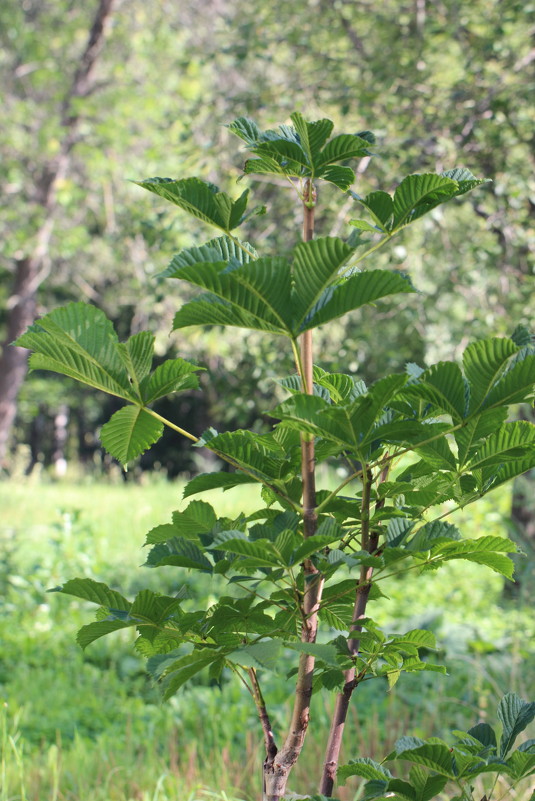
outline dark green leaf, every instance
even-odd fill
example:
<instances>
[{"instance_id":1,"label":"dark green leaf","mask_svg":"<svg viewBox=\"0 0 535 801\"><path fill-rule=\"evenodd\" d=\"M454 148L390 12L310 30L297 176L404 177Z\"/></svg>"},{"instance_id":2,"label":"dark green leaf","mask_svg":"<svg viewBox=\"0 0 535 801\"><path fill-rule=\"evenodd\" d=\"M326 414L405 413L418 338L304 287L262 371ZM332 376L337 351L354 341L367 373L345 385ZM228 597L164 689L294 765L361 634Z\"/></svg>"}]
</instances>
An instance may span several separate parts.
<instances>
[{"instance_id":1,"label":"dark green leaf","mask_svg":"<svg viewBox=\"0 0 535 801\"><path fill-rule=\"evenodd\" d=\"M498 707L498 716L503 726L503 730L500 742L499 754L503 759L512 747L516 738L535 717L535 702L528 703L514 693L508 693L502 698Z\"/></svg>"}]
</instances>

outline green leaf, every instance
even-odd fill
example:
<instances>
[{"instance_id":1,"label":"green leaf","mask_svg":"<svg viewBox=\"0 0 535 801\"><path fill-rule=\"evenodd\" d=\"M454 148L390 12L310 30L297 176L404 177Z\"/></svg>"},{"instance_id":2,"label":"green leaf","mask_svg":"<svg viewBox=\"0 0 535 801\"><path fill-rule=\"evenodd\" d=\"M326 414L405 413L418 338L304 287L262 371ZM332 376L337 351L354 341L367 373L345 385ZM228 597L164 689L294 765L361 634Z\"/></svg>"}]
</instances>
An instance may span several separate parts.
<instances>
[{"instance_id":1,"label":"green leaf","mask_svg":"<svg viewBox=\"0 0 535 801\"><path fill-rule=\"evenodd\" d=\"M439 411L450 415L455 423L462 421L466 415L467 407L467 389L459 366L453 362L439 362L423 372L415 382L408 384L403 392L403 397L422 399L430 403Z\"/></svg>"},{"instance_id":2,"label":"green leaf","mask_svg":"<svg viewBox=\"0 0 535 801\"><path fill-rule=\"evenodd\" d=\"M263 640L243 647L226 655L229 661L244 667L265 668L272 670L276 669L278 664L280 655L281 643L275 640Z\"/></svg>"},{"instance_id":3,"label":"green leaf","mask_svg":"<svg viewBox=\"0 0 535 801\"><path fill-rule=\"evenodd\" d=\"M474 342L466 348L463 354L463 362L465 374L470 384L470 411L474 412L483 404L492 387L504 371L511 357L519 350L511 339L505 338L491 338Z\"/></svg>"},{"instance_id":4,"label":"green leaf","mask_svg":"<svg viewBox=\"0 0 535 801\"><path fill-rule=\"evenodd\" d=\"M321 153L315 160L315 166L318 176L324 177L323 168L331 164L355 158L359 158L370 154L369 151L370 142L357 135L349 134L341 134L334 137L326 144Z\"/></svg>"},{"instance_id":5,"label":"green leaf","mask_svg":"<svg viewBox=\"0 0 535 801\"><path fill-rule=\"evenodd\" d=\"M178 659L167 668L166 674L162 681L163 699L167 700L173 695L191 678L217 660L220 656L217 650L205 649L191 652L191 654ZM152 660L148 660L150 665Z\"/></svg>"},{"instance_id":6,"label":"green leaf","mask_svg":"<svg viewBox=\"0 0 535 801\"><path fill-rule=\"evenodd\" d=\"M231 123L226 126L230 131L239 137L249 145L254 145L260 140L261 134L260 130L255 122L245 117L241 117L236 119Z\"/></svg>"},{"instance_id":7,"label":"green leaf","mask_svg":"<svg viewBox=\"0 0 535 801\"><path fill-rule=\"evenodd\" d=\"M337 773L337 778L342 784L351 776L359 776L368 780L381 780L393 778L391 772L381 764L369 758L359 758L351 760L346 764L339 767Z\"/></svg>"},{"instance_id":8,"label":"green leaf","mask_svg":"<svg viewBox=\"0 0 535 801\"><path fill-rule=\"evenodd\" d=\"M30 369L45 369L70 377L96 388L130 401L136 400L136 396L130 383L127 370L119 353L117 336L110 321L106 317L102 311L93 306L83 303L71 303L46 315L28 329L14 344L35 351L30 358Z\"/></svg>"},{"instance_id":9,"label":"green leaf","mask_svg":"<svg viewBox=\"0 0 535 801\"><path fill-rule=\"evenodd\" d=\"M328 288L320 297L300 327L302 331L312 329L370 303L393 294L416 292L407 275L383 270L371 270L356 274L345 279L334 288Z\"/></svg>"},{"instance_id":10,"label":"green leaf","mask_svg":"<svg viewBox=\"0 0 535 801\"><path fill-rule=\"evenodd\" d=\"M145 564L149 567L158 567L168 565L189 568L211 573L213 569L213 565L207 558L199 546L194 542L183 537L177 537L175 536L154 546L149 553Z\"/></svg>"},{"instance_id":11,"label":"green leaf","mask_svg":"<svg viewBox=\"0 0 535 801\"><path fill-rule=\"evenodd\" d=\"M516 738L535 717L535 702L528 703L514 693L508 693L501 700L498 707L498 717L503 725L502 735L500 741L499 754L501 758L505 757L513 745Z\"/></svg>"},{"instance_id":12,"label":"green leaf","mask_svg":"<svg viewBox=\"0 0 535 801\"><path fill-rule=\"evenodd\" d=\"M131 603L122 595L116 591L112 590L105 584L89 578L76 578L66 582L62 585L54 588L51 592L59 592L83 599L98 605L118 610L127 611L131 609Z\"/></svg>"},{"instance_id":13,"label":"green leaf","mask_svg":"<svg viewBox=\"0 0 535 801\"><path fill-rule=\"evenodd\" d=\"M149 404L162 397L174 392L197 389L199 384L194 372L206 369L177 358L168 360L156 368L150 377L145 380L141 387L142 396L145 404Z\"/></svg>"},{"instance_id":14,"label":"green leaf","mask_svg":"<svg viewBox=\"0 0 535 801\"><path fill-rule=\"evenodd\" d=\"M467 734L473 737L477 740L484 746L489 746L493 749L497 748L496 734L490 725L484 722L480 722L468 730Z\"/></svg>"},{"instance_id":15,"label":"green leaf","mask_svg":"<svg viewBox=\"0 0 535 801\"><path fill-rule=\"evenodd\" d=\"M504 374L492 388L488 394L484 402L484 407L491 407L501 405L519 403L526 401L533 396L535 385L535 355L527 355L520 361L513 366Z\"/></svg>"},{"instance_id":16,"label":"green leaf","mask_svg":"<svg viewBox=\"0 0 535 801\"><path fill-rule=\"evenodd\" d=\"M449 178L440 175L427 173L411 175L404 178L395 191L393 201L393 229L399 228L429 211L441 203L453 197L457 190L457 183Z\"/></svg>"},{"instance_id":17,"label":"green leaf","mask_svg":"<svg viewBox=\"0 0 535 801\"><path fill-rule=\"evenodd\" d=\"M442 776L452 779L456 779L460 772L454 762L453 750L444 743L426 743L410 750L399 750L396 742L396 749L395 758L408 761L414 764L422 765L433 770Z\"/></svg>"},{"instance_id":18,"label":"green leaf","mask_svg":"<svg viewBox=\"0 0 535 801\"><path fill-rule=\"evenodd\" d=\"M508 412L506 408L497 408L499 409L487 410L471 418L464 427L453 433L458 447L458 457L460 466L463 466L477 447L478 442L487 438L489 434L496 432L502 425L508 416Z\"/></svg>"},{"instance_id":19,"label":"green leaf","mask_svg":"<svg viewBox=\"0 0 535 801\"><path fill-rule=\"evenodd\" d=\"M174 329L193 324L220 324L251 328L291 335L292 308L290 301L291 279L290 266L286 260L281 258L267 258L257 260L246 265L232 267L224 261L199 263L185 266L176 271L175 276L207 290L208 294L184 305L174 318Z\"/></svg>"},{"instance_id":20,"label":"green leaf","mask_svg":"<svg viewBox=\"0 0 535 801\"><path fill-rule=\"evenodd\" d=\"M262 436L246 430L240 430L217 435L206 442L206 447L217 453L225 454L238 466L252 473L258 479L268 482L273 479L278 479L284 476L291 466L286 460L284 451L271 435Z\"/></svg>"},{"instance_id":21,"label":"green leaf","mask_svg":"<svg viewBox=\"0 0 535 801\"><path fill-rule=\"evenodd\" d=\"M183 492L183 497L186 498L198 493L220 488L224 490L230 489L241 484L256 483L256 479L251 476L237 472L235 473L223 472L208 473L200 474L189 481Z\"/></svg>"},{"instance_id":22,"label":"green leaf","mask_svg":"<svg viewBox=\"0 0 535 801\"><path fill-rule=\"evenodd\" d=\"M459 542L440 544L432 548L432 556L439 555L443 560L448 561L454 559L463 559L488 566L493 570L511 579L514 571L513 561L503 553L514 553L517 549L515 543L508 539L489 535L473 540L466 540Z\"/></svg>"},{"instance_id":23,"label":"green leaf","mask_svg":"<svg viewBox=\"0 0 535 801\"><path fill-rule=\"evenodd\" d=\"M299 137L301 146L307 155L309 163L313 164L318 156L321 149L331 134L333 129L333 122L328 119L323 119L312 122L308 121L298 112L292 114L290 118Z\"/></svg>"},{"instance_id":24,"label":"green leaf","mask_svg":"<svg viewBox=\"0 0 535 801\"><path fill-rule=\"evenodd\" d=\"M470 460L467 466L470 470L479 469L501 464L509 460L513 461L528 456L535 443L535 425L526 421L517 421L509 423L504 423L499 430L487 437L482 446Z\"/></svg>"},{"instance_id":25,"label":"green leaf","mask_svg":"<svg viewBox=\"0 0 535 801\"><path fill-rule=\"evenodd\" d=\"M294 290L292 301L295 307L295 329L299 329L302 322L319 301L323 293L338 275L354 250L340 238L330 237L324 237L296 245L293 254L293 268Z\"/></svg>"},{"instance_id":26,"label":"green leaf","mask_svg":"<svg viewBox=\"0 0 535 801\"><path fill-rule=\"evenodd\" d=\"M407 547L410 551L419 552L428 550L436 545L440 543L455 541L460 541L461 535L457 528L452 524L442 521L430 521L423 525L415 534Z\"/></svg>"},{"instance_id":27,"label":"green leaf","mask_svg":"<svg viewBox=\"0 0 535 801\"><path fill-rule=\"evenodd\" d=\"M224 552L228 552L242 556L247 557L248 564L258 567L276 567L281 566L282 560L280 555L272 543L268 540L264 540L260 539L253 542L249 541L241 532L220 532L214 539L213 548Z\"/></svg>"},{"instance_id":28,"label":"green leaf","mask_svg":"<svg viewBox=\"0 0 535 801\"><path fill-rule=\"evenodd\" d=\"M326 181L331 183L344 192L348 190L355 180L355 173L350 167L330 165L322 168L321 171L321 178Z\"/></svg>"},{"instance_id":29,"label":"green leaf","mask_svg":"<svg viewBox=\"0 0 535 801\"><path fill-rule=\"evenodd\" d=\"M150 332L142 331L129 338L125 344L118 344L118 352L125 365L128 373L137 386L149 374L152 363L155 337Z\"/></svg>"},{"instance_id":30,"label":"green leaf","mask_svg":"<svg viewBox=\"0 0 535 801\"><path fill-rule=\"evenodd\" d=\"M328 644L309 643L297 641L288 641L284 643L285 647L289 648L293 650L311 655L329 665L338 667L337 655L337 651L334 645Z\"/></svg>"},{"instance_id":31,"label":"green leaf","mask_svg":"<svg viewBox=\"0 0 535 801\"><path fill-rule=\"evenodd\" d=\"M159 440L163 433L163 424L152 416L146 411L137 406L132 405L123 408L116 412L106 424L101 428L100 437L103 447L115 458L124 465L144 452L152 445Z\"/></svg>"},{"instance_id":32,"label":"green leaf","mask_svg":"<svg viewBox=\"0 0 535 801\"><path fill-rule=\"evenodd\" d=\"M511 754L507 760L507 764L508 772L517 780L519 780L535 773L535 754L523 752L518 749Z\"/></svg>"},{"instance_id":33,"label":"green leaf","mask_svg":"<svg viewBox=\"0 0 535 801\"><path fill-rule=\"evenodd\" d=\"M222 236L211 240L199 247L191 247L181 251L173 257L166 270L161 273L161 277L180 278L180 270L185 267L189 267L208 262L218 262L222 261L243 264L249 263L257 257L257 253L249 243L231 239L226 236Z\"/></svg>"},{"instance_id":34,"label":"green leaf","mask_svg":"<svg viewBox=\"0 0 535 801\"><path fill-rule=\"evenodd\" d=\"M138 620L134 618L125 618L124 620L118 619L98 621L83 626L78 632L76 639L81 648L85 650L95 640L114 632L126 628L132 628L138 625Z\"/></svg>"},{"instance_id":35,"label":"green leaf","mask_svg":"<svg viewBox=\"0 0 535 801\"><path fill-rule=\"evenodd\" d=\"M392 217L394 212L393 200L388 193L381 191L377 191L367 195L364 199L356 194L352 194L353 198L364 205L368 210L372 217L375 223L382 231L386 232L390 230Z\"/></svg>"},{"instance_id":36,"label":"green leaf","mask_svg":"<svg viewBox=\"0 0 535 801\"><path fill-rule=\"evenodd\" d=\"M177 180L156 177L133 183L158 195L203 221L217 227L226 232L230 231L242 223L247 201L249 190L245 190L237 200L233 201L228 194L222 192L214 185L196 178Z\"/></svg>"}]
</instances>

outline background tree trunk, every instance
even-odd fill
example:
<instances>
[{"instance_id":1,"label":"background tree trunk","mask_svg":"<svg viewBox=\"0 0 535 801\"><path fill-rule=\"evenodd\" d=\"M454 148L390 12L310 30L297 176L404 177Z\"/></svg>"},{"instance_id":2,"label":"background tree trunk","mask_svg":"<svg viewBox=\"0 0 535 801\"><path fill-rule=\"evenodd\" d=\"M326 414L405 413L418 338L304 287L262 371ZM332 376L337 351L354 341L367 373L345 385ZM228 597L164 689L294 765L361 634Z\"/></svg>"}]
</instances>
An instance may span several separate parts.
<instances>
[{"instance_id":1,"label":"background tree trunk","mask_svg":"<svg viewBox=\"0 0 535 801\"><path fill-rule=\"evenodd\" d=\"M47 272L47 255L55 220L57 183L67 174L72 150L77 140L79 115L74 109L73 102L88 95L91 89L92 76L103 45L107 23L112 13L116 0L100 0L93 22L86 47L82 54L70 88L61 106L61 124L65 131L57 156L45 165L40 178L35 185L34 203L44 209L44 219L35 236L32 249L29 254L15 263L13 287L8 305L7 334L0 358L0 466L8 467L6 459L10 434L16 415L18 393L27 372L27 350L9 346L34 320L36 312L36 293Z\"/></svg>"}]
</instances>

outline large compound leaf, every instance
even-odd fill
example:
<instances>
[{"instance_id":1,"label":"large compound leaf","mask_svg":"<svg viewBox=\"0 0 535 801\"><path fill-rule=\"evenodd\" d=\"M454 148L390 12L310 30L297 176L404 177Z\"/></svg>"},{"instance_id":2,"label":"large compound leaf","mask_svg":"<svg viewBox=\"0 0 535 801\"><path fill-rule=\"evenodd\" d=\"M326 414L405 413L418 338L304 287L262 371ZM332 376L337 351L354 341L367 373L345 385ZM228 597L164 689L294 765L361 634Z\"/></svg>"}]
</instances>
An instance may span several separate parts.
<instances>
[{"instance_id":1,"label":"large compound leaf","mask_svg":"<svg viewBox=\"0 0 535 801\"><path fill-rule=\"evenodd\" d=\"M229 125L229 129L243 140L251 152L257 157L246 162L244 169L245 174L276 174L314 180L320 178L339 187L342 191L346 191L356 178L352 168L337 165L340 162L369 155L369 146L375 141L370 131L359 134L341 134L329 140L333 127L332 121L325 119L314 121L307 121L300 112L291 115L292 126L282 125L276 130L261 131L255 123L246 118L239 118Z\"/></svg>"},{"instance_id":2,"label":"large compound leaf","mask_svg":"<svg viewBox=\"0 0 535 801\"><path fill-rule=\"evenodd\" d=\"M163 424L146 411L137 406L131 405L123 408L116 412L106 424L101 429L100 438L103 446L111 455L124 465L144 452L152 445L159 440L163 433Z\"/></svg>"},{"instance_id":3,"label":"large compound leaf","mask_svg":"<svg viewBox=\"0 0 535 801\"><path fill-rule=\"evenodd\" d=\"M83 303L72 303L55 310L46 315L28 329L26 333L19 337L15 344L35 351L30 358L30 369L45 369L70 377L96 388L128 400L136 399L124 362L118 351L118 339L111 323L102 311L91 305Z\"/></svg>"},{"instance_id":4,"label":"large compound leaf","mask_svg":"<svg viewBox=\"0 0 535 801\"><path fill-rule=\"evenodd\" d=\"M214 185L196 178L190 178L178 180L156 177L133 183L156 194L188 212L197 218L228 233L243 221L249 190L245 190L237 200L233 201L228 194L222 192Z\"/></svg>"},{"instance_id":5,"label":"large compound leaf","mask_svg":"<svg viewBox=\"0 0 535 801\"><path fill-rule=\"evenodd\" d=\"M427 213L437 206L482 184L485 180L476 179L469 171L463 168L456 168L440 174L416 174L405 177L396 189L393 198L388 193L380 191L374 192L363 198L355 194L351 195L367 209L377 227L382 232L390 235ZM371 230L361 219L352 223L363 230Z\"/></svg>"}]
</instances>

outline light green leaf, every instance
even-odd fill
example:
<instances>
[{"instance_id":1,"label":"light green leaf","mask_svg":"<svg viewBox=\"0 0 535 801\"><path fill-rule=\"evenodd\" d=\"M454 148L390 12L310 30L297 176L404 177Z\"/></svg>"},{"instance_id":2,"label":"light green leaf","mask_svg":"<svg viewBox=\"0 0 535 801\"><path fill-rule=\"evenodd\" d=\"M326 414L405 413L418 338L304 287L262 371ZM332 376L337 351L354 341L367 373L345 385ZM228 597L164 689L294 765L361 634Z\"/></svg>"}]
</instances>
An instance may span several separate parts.
<instances>
[{"instance_id":1,"label":"light green leaf","mask_svg":"<svg viewBox=\"0 0 535 801\"><path fill-rule=\"evenodd\" d=\"M535 717L535 702L528 703L522 699L515 693L508 693L501 700L498 707L498 717L503 725L502 735L500 741L499 754L501 758L505 757L513 745L516 738Z\"/></svg>"},{"instance_id":2,"label":"light green leaf","mask_svg":"<svg viewBox=\"0 0 535 801\"><path fill-rule=\"evenodd\" d=\"M331 644L308 643L299 641L288 641L284 643L285 647L289 648L293 650L311 655L327 664L338 667L337 655L337 651L335 646Z\"/></svg>"},{"instance_id":3,"label":"light green leaf","mask_svg":"<svg viewBox=\"0 0 535 801\"><path fill-rule=\"evenodd\" d=\"M466 540L459 542L440 544L432 548L432 555L440 555L445 562L454 559L464 559L477 563L486 565L496 572L500 573L510 579L513 575L514 565L511 559L503 554L516 552L517 546L510 540L505 538L490 536L486 536L473 540Z\"/></svg>"},{"instance_id":4,"label":"light green leaf","mask_svg":"<svg viewBox=\"0 0 535 801\"><path fill-rule=\"evenodd\" d=\"M173 330L179 329L195 325L212 325L231 326L263 331L276 334L284 333L276 323L270 323L260 317L242 311L228 302L221 299L212 294L206 293L187 303L174 315Z\"/></svg>"},{"instance_id":5,"label":"light green leaf","mask_svg":"<svg viewBox=\"0 0 535 801\"><path fill-rule=\"evenodd\" d=\"M156 177L133 183L156 194L181 208L201 220L228 232L238 226L242 221L247 203L248 194L249 190L245 190L237 200L233 201L228 194L222 192L214 185L196 178L177 180Z\"/></svg>"},{"instance_id":6,"label":"light green leaf","mask_svg":"<svg viewBox=\"0 0 535 801\"><path fill-rule=\"evenodd\" d=\"M182 267L175 273L176 277L207 290L210 294L201 297L185 305L175 316L174 328L178 328L177 321L181 321L180 328L185 324L224 324L255 328L262 330L276 331L283 334L291 335L291 322L292 308L290 302L291 279L290 266L286 260L281 258L268 258L257 260L248 264L230 269L225 261L199 263ZM207 303L213 313L223 316L206 320ZM189 316L184 324L185 310L189 310ZM197 314L197 319L191 317L191 310Z\"/></svg>"},{"instance_id":7,"label":"light green leaf","mask_svg":"<svg viewBox=\"0 0 535 801\"><path fill-rule=\"evenodd\" d=\"M130 610L132 604L125 597L116 591L112 590L105 584L89 578L76 578L66 582L50 591L63 593L89 601L97 605L124 611Z\"/></svg>"},{"instance_id":8,"label":"light green leaf","mask_svg":"<svg viewBox=\"0 0 535 801\"><path fill-rule=\"evenodd\" d=\"M466 414L467 408L467 389L459 366L453 362L439 362L423 372L416 382L408 384L403 393L403 397L414 398L420 398L430 403L440 411L450 415L455 423L462 421Z\"/></svg>"},{"instance_id":9,"label":"light green leaf","mask_svg":"<svg viewBox=\"0 0 535 801\"><path fill-rule=\"evenodd\" d=\"M141 386L141 392L145 404L149 404L157 399L174 392L197 389L199 384L194 372L206 369L190 363L180 358L167 360L157 367L149 378L148 376Z\"/></svg>"},{"instance_id":10,"label":"light green leaf","mask_svg":"<svg viewBox=\"0 0 535 801\"><path fill-rule=\"evenodd\" d=\"M348 190L355 180L355 173L350 167L331 165L321 168L321 178L326 181L331 183L344 192Z\"/></svg>"},{"instance_id":11,"label":"light green leaf","mask_svg":"<svg viewBox=\"0 0 535 801\"><path fill-rule=\"evenodd\" d=\"M78 632L76 639L81 648L85 650L95 640L121 629L134 627L138 625L138 620L134 618L130 618L126 617L125 619L118 619L98 621L83 626Z\"/></svg>"},{"instance_id":12,"label":"light green leaf","mask_svg":"<svg viewBox=\"0 0 535 801\"><path fill-rule=\"evenodd\" d=\"M124 465L144 452L152 445L159 440L163 433L163 424L152 416L146 411L137 406L132 405L123 408L116 412L106 424L101 428L100 437L103 447L115 458Z\"/></svg>"},{"instance_id":13,"label":"light green leaf","mask_svg":"<svg viewBox=\"0 0 535 801\"><path fill-rule=\"evenodd\" d=\"M227 654L227 659L231 662L245 667L262 668L266 668L272 670L276 669L280 654L281 644L279 641L271 640L263 640L243 647Z\"/></svg>"}]
</instances>

